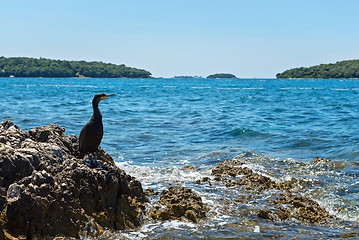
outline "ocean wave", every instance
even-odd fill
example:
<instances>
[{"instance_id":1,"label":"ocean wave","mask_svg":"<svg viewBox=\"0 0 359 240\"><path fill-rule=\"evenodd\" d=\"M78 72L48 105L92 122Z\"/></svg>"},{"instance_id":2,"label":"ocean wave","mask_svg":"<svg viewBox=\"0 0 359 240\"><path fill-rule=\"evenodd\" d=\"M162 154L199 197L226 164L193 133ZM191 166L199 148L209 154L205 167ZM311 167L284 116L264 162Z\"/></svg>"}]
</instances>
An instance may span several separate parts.
<instances>
[{"instance_id":1,"label":"ocean wave","mask_svg":"<svg viewBox=\"0 0 359 240\"><path fill-rule=\"evenodd\" d=\"M301 225L296 221L274 222L250 218L251 214L245 209L268 209L266 202L271 199L271 195L277 193L269 190L262 192L263 196L251 200L253 196L246 198L246 192L238 188L229 188L222 184L215 181L211 174L212 168L220 162L214 161L210 164L199 161L182 161L183 165L196 162L202 164L182 171L179 166L139 166L135 165L130 161L117 161L117 166L139 179L145 189L152 188L159 192L173 185L185 186L193 189L210 208L206 219L196 224L179 221L152 222L148 221L139 229L120 234L127 239L149 239L160 234L169 238L173 238L175 233L184 238L195 239L199 237L206 238L215 235L219 227L223 228L223 236L230 236L233 231L238 235L247 234L250 230L253 234L254 227L245 222L252 222L259 226L261 231L268 232L268 229L275 229L274 233L283 236L294 236L298 228L305 229L313 234L299 236L306 238L315 234L341 234L343 228L352 229L350 221L357 221L359 212L358 203L354 199L348 200L346 190L350 184L353 195L358 187L356 175L345 176L344 172L352 168L352 164L347 162L330 162L323 164L316 164L312 162L305 162L294 159L283 159L270 157L252 152L245 151L232 158L236 161L243 162L241 167L250 169L254 172L267 177L278 184L288 181L295 183L293 193L315 200L331 214L341 219L335 223L337 227L335 230L325 225L314 226L308 225ZM220 152L213 152L199 159L213 159L226 155ZM205 178L210 179L211 185L194 184L198 180ZM282 224L287 225L285 229L277 229ZM231 226L238 226L233 230Z\"/></svg>"}]
</instances>

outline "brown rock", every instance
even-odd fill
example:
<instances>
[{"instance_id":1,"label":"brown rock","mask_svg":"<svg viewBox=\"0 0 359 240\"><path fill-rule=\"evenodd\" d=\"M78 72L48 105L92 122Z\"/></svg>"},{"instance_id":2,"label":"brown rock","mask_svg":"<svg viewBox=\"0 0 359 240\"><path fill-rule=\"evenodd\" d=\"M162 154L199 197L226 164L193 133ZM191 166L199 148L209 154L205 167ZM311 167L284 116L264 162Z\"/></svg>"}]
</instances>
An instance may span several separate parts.
<instances>
[{"instance_id":1,"label":"brown rock","mask_svg":"<svg viewBox=\"0 0 359 240\"><path fill-rule=\"evenodd\" d=\"M284 205L283 209L292 217L297 219L303 222L315 224L321 223L326 221L329 219L334 219L334 217L329 214L325 209L320 206L317 202L307 198L289 193L283 193L277 198L273 201L273 204L278 205Z\"/></svg>"},{"instance_id":2,"label":"brown rock","mask_svg":"<svg viewBox=\"0 0 359 240\"><path fill-rule=\"evenodd\" d=\"M154 219L159 219L163 220L174 219L180 220L181 218L185 218L191 221L197 223L199 218L204 218L207 211L207 209L204 205L200 197L196 194L190 189L182 187L170 187L169 190L164 190L161 194L159 203L161 203L165 208L161 210L156 209L152 210L150 214Z\"/></svg>"},{"instance_id":3,"label":"brown rock","mask_svg":"<svg viewBox=\"0 0 359 240\"><path fill-rule=\"evenodd\" d=\"M83 237L97 237L101 235L104 229L133 229L141 224L144 207L143 203L146 198L143 192L141 184L135 179L116 166L111 156L99 148L96 161L92 163L87 159L81 160L76 158L78 154L78 141L76 135L66 136L64 129L55 124L33 129L28 132L23 131L10 121L0 123L0 193L0 205L1 209L0 226L5 230L0 232L0 240L3 232L7 236L26 239L52 237L59 235L78 238Z\"/></svg>"},{"instance_id":4,"label":"brown rock","mask_svg":"<svg viewBox=\"0 0 359 240\"><path fill-rule=\"evenodd\" d=\"M150 188L151 189L146 189L144 192L145 195L150 196L157 196L158 194L158 192L155 192L154 189Z\"/></svg>"},{"instance_id":5,"label":"brown rock","mask_svg":"<svg viewBox=\"0 0 359 240\"><path fill-rule=\"evenodd\" d=\"M196 168L192 166L188 165L185 166L179 169L182 170L196 170Z\"/></svg>"},{"instance_id":6,"label":"brown rock","mask_svg":"<svg viewBox=\"0 0 359 240\"><path fill-rule=\"evenodd\" d=\"M314 164L319 163L324 163L332 161L329 159L316 157L313 159L313 163L316 163Z\"/></svg>"},{"instance_id":7,"label":"brown rock","mask_svg":"<svg viewBox=\"0 0 359 240\"><path fill-rule=\"evenodd\" d=\"M243 162L237 160L229 159L231 160L226 160L220 164L212 170L212 175L214 175L216 181L220 181L225 182L227 187L232 187L237 186L246 189L250 189L258 191L262 191L268 189L278 189L282 190L291 188L291 184L289 182L283 183L277 183L272 180L268 177L254 172L248 167L242 167Z\"/></svg>"},{"instance_id":8,"label":"brown rock","mask_svg":"<svg viewBox=\"0 0 359 240\"><path fill-rule=\"evenodd\" d=\"M247 192L248 199L244 196L240 196L234 201L240 203L248 203L248 200L262 199L263 191L273 189L270 197L268 201L268 208L259 210L255 209L251 210L257 217L274 221L281 221L289 219L296 219L302 222L313 224L319 224L328 222L336 217L331 216L331 215L315 201L305 197L301 196L297 193L292 192L293 190L292 185L296 184L297 180L295 179L288 182L275 182L270 177L254 172L251 169L241 166L245 163L235 158L227 160L221 163L212 170L212 175L214 175L216 181L220 181L225 183L227 187L237 187ZM323 162L327 160L319 160Z\"/></svg>"},{"instance_id":9,"label":"brown rock","mask_svg":"<svg viewBox=\"0 0 359 240\"><path fill-rule=\"evenodd\" d=\"M265 210L261 210L257 211L256 215L261 218L263 219L267 219L273 221L281 221L285 220L289 218L289 214L285 211L276 209L270 209L272 210L266 209Z\"/></svg>"}]
</instances>

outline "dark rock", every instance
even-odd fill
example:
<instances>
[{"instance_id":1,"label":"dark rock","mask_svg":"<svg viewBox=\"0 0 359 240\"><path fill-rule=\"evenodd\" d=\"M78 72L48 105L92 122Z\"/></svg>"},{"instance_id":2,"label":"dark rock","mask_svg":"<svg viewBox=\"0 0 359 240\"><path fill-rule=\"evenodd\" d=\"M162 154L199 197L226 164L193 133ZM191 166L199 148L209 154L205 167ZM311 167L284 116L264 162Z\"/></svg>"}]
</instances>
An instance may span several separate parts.
<instances>
[{"instance_id":1,"label":"dark rock","mask_svg":"<svg viewBox=\"0 0 359 240\"><path fill-rule=\"evenodd\" d=\"M261 218L263 219L267 219L273 221L281 221L285 220L289 218L289 214L285 211L276 209L267 209L263 210L264 209L257 211L256 215Z\"/></svg>"},{"instance_id":2,"label":"dark rock","mask_svg":"<svg viewBox=\"0 0 359 240\"><path fill-rule=\"evenodd\" d=\"M5 131L11 129L11 128L16 129L18 130L19 128L16 124L9 120L5 120L7 121L1 123L0 127L0 131Z\"/></svg>"},{"instance_id":3,"label":"dark rock","mask_svg":"<svg viewBox=\"0 0 359 240\"><path fill-rule=\"evenodd\" d=\"M148 189L147 189L144 191L145 195L150 196L156 196L160 193L154 191L154 189L150 189L152 188Z\"/></svg>"},{"instance_id":4,"label":"dark rock","mask_svg":"<svg viewBox=\"0 0 359 240\"><path fill-rule=\"evenodd\" d=\"M196 184L209 184L207 185L212 186L211 181L210 183L210 178L208 177L204 177L200 180L197 180L193 183Z\"/></svg>"},{"instance_id":5,"label":"dark rock","mask_svg":"<svg viewBox=\"0 0 359 240\"><path fill-rule=\"evenodd\" d=\"M204 218L207 211L206 207L203 203L201 198L190 189L182 187L171 187L167 190L164 190L161 194L159 203L161 203L164 207L164 209L154 208L150 213L151 217L155 219L166 220L171 219L175 219L180 220L181 218L185 218L195 223L201 218Z\"/></svg>"},{"instance_id":6,"label":"dark rock","mask_svg":"<svg viewBox=\"0 0 359 240\"><path fill-rule=\"evenodd\" d=\"M197 180L193 183L196 184L201 184L201 180Z\"/></svg>"},{"instance_id":7,"label":"dark rock","mask_svg":"<svg viewBox=\"0 0 359 240\"><path fill-rule=\"evenodd\" d=\"M97 237L106 229L133 229L141 224L144 207L143 203L146 199L139 181L128 175L122 170L117 168L111 156L99 148L95 164L90 165L86 159L82 160L77 158L78 154L78 141L76 135L66 136L64 129L55 124L33 129L28 132L23 131L10 121L0 123L0 138L2 143L0 147L0 205L1 209L0 226L4 231L0 231L0 240L3 233L9 238L41 238L61 235L78 238L86 236Z\"/></svg>"}]
</instances>

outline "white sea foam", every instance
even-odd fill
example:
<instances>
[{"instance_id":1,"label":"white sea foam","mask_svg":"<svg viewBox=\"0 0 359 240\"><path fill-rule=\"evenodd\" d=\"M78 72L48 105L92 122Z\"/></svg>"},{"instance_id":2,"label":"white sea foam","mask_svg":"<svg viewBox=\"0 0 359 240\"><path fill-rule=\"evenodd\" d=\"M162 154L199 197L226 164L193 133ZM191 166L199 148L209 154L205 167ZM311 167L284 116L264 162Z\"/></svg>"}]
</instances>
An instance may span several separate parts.
<instances>
[{"instance_id":1,"label":"white sea foam","mask_svg":"<svg viewBox=\"0 0 359 240\"><path fill-rule=\"evenodd\" d=\"M138 88L153 88L157 86L154 85L145 85L141 86L138 86Z\"/></svg>"},{"instance_id":2,"label":"white sea foam","mask_svg":"<svg viewBox=\"0 0 359 240\"><path fill-rule=\"evenodd\" d=\"M265 89L263 87L260 87L256 88L241 88L244 90L260 90Z\"/></svg>"},{"instance_id":3,"label":"white sea foam","mask_svg":"<svg viewBox=\"0 0 359 240\"><path fill-rule=\"evenodd\" d=\"M260 228L257 224L254 228L254 232L259 233L260 232Z\"/></svg>"},{"instance_id":4,"label":"white sea foam","mask_svg":"<svg viewBox=\"0 0 359 240\"><path fill-rule=\"evenodd\" d=\"M217 89L226 90L237 90L242 88L227 88L221 87L217 87Z\"/></svg>"},{"instance_id":5,"label":"white sea foam","mask_svg":"<svg viewBox=\"0 0 359 240\"><path fill-rule=\"evenodd\" d=\"M192 182L200 179L206 175L206 172L202 172L197 170L180 170L177 166L159 167L140 166L134 165L129 161L122 162L116 162L116 165L120 168L125 170L129 174L137 178L142 184L146 188L155 186L158 191L166 189L166 185L169 183L176 183L181 184L185 186L187 182Z\"/></svg>"},{"instance_id":6,"label":"white sea foam","mask_svg":"<svg viewBox=\"0 0 359 240\"><path fill-rule=\"evenodd\" d=\"M212 87L199 87L193 86L190 88L197 89L209 89Z\"/></svg>"},{"instance_id":7,"label":"white sea foam","mask_svg":"<svg viewBox=\"0 0 359 240\"><path fill-rule=\"evenodd\" d=\"M315 199L321 207L325 208L330 214L339 218L343 220L350 221L358 221L359 219L359 207L355 205L351 204L344 200L333 194L328 194L325 198Z\"/></svg>"},{"instance_id":8,"label":"white sea foam","mask_svg":"<svg viewBox=\"0 0 359 240\"><path fill-rule=\"evenodd\" d=\"M40 84L40 86L47 87L74 87L89 88L98 88L97 86L89 85L70 85L72 84L64 85L54 85L44 84Z\"/></svg>"},{"instance_id":9,"label":"white sea foam","mask_svg":"<svg viewBox=\"0 0 359 240\"><path fill-rule=\"evenodd\" d=\"M171 220L173 221L169 221L163 222L162 226L166 229L181 229L185 227L194 228L198 227L195 224L191 222L185 222L177 220Z\"/></svg>"}]
</instances>

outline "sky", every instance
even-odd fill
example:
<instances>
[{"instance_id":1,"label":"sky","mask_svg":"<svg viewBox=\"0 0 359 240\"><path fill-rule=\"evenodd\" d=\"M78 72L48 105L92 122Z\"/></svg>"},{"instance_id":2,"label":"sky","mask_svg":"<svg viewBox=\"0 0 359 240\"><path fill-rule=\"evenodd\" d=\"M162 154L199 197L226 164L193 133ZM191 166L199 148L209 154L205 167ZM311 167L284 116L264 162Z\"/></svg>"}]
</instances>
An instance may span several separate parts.
<instances>
[{"instance_id":1,"label":"sky","mask_svg":"<svg viewBox=\"0 0 359 240\"><path fill-rule=\"evenodd\" d=\"M177 0L32 0L0 0L0 56L11 57L27 57L69 60L101 61L108 63L121 64L150 71L154 77L193 76L206 76L216 73L231 73L240 78L274 78L277 73L296 67L307 67L324 63L333 63L344 60L359 59L359 0Z\"/></svg>"}]
</instances>

